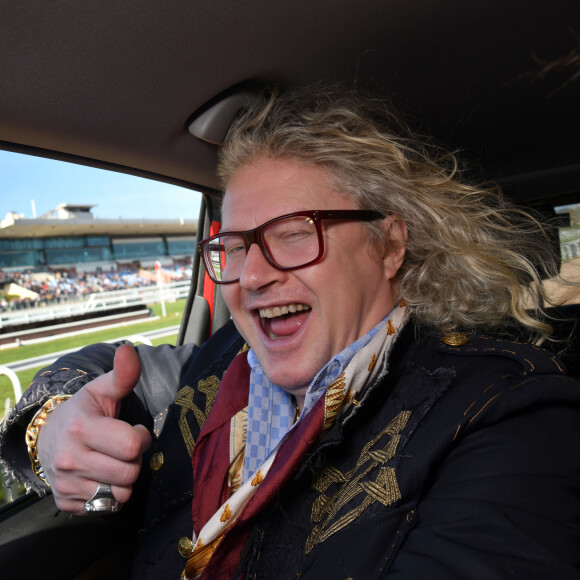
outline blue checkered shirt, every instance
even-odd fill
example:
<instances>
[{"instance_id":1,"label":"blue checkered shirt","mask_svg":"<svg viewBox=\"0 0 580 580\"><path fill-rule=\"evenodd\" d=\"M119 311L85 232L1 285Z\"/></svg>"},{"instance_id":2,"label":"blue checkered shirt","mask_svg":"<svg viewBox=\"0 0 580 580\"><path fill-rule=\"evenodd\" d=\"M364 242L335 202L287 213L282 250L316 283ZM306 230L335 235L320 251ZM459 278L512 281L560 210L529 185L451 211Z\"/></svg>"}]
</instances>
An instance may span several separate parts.
<instances>
[{"instance_id":1,"label":"blue checkered shirt","mask_svg":"<svg viewBox=\"0 0 580 580\"><path fill-rule=\"evenodd\" d=\"M247 359L251 368L248 411L247 436L244 464L244 482L257 471L259 466L274 449L293 426L296 413L296 406L293 396L271 382L267 377L253 350L249 350ZM388 318L388 316L369 332L342 351L323 367L314 378L306 393L304 406L300 418L304 417L313 407L326 390L341 374L357 352L369 343L378 332Z\"/></svg>"}]
</instances>

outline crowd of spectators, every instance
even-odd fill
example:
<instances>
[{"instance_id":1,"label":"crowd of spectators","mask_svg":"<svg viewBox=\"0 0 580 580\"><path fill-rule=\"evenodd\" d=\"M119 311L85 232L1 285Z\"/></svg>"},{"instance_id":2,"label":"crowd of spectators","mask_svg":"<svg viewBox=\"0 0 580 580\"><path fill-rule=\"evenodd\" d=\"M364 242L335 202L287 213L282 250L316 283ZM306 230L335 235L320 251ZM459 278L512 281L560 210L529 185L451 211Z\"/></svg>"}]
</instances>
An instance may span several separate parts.
<instances>
[{"instance_id":1,"label":"crowd of spectators","mask_svg":"<svg viewBox=\"0 0 580 580\"><path fill-rule=\"evenodd\" d=\"M0 312L12 311L53 305L65 302L82 300L92 294L148 286L156 283L157 277L154 269L140 269L135 271L121 271L86 273L77 273L73 271L62 271L46 273L35 273L28 271L4 273L0 271L0 281L6 289L11 282L35 294L34 295L22 296L12 295L0 296ZM164 278L176 281L191 279L191 269L183 266L175 266L169 269L163 269Z\"/></svg>"}]
</instances>

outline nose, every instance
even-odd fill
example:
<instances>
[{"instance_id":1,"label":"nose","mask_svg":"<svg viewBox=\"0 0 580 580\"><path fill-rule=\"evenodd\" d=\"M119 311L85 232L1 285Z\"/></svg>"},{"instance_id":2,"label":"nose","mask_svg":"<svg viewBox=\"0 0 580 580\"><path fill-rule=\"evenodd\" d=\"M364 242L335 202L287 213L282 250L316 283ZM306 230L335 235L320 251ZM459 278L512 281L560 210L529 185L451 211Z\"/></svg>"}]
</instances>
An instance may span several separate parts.
<instances>
[{"instance_id":1,"label":"nose","mask_svg":"<svg viewBox=\"0 0 580 580\"><path fill-rule=\"evenodd\" d=\"M281 278L285 273L273 267L266 259L260 248L256 243L252 243L247 253L243 269L240 275L239 283L242 288L252 291L256 291L264 287Z\"/></svg>"}]
</instances>

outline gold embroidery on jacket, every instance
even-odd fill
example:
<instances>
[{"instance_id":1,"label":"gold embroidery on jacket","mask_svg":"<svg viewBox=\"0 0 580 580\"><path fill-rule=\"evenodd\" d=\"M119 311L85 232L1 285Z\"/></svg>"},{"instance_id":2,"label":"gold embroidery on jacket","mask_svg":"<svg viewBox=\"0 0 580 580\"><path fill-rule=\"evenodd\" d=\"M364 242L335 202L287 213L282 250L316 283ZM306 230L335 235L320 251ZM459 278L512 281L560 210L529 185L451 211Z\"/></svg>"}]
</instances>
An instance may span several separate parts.
<instances>
[{"instance_id":1,"label":"gold embroidery on jacket","mask_svg":"<svg viewBox=\"0 0 580 580\"><path fill-rule=\"evenodd\" d=\"M380 432L364 446L354 468L344 474L328 463L315 474L313 486L320 494L313 504L310 523L315 524L307 539L305 549L306 555L318 544L322 542L354 521L373 503L378 502L387 507L402 498L397 480L395 469L386 465L396 454L402 433L411 415L411 411L402 411ZM359 505L340 515L344 507L358 496L362 496ZM324 495L332 484L337 484L338 488L332 495ZM386 436L389 440L381 447L382 441ZM371 480L372 473L377 473L375 481Z\"/></svg>"},{"instance_id":2,"label":"gold embroidery on jacket","mask_svg":"<svg viewBox=\"0 0 580 580\"><path fill-rule=\"evenodd\" d=\"M347 387L344 373L342 373L327 389L325 393L324 408L323 434L331 427L341 408L347 392Z\"/></svg>"},{"instance_id":3,"label":"gold embroidery on jacket","mask_svg":"<svg viewBox=\"0 0 580 580\"><path fill-rule=\"evenodd\" d=\"M197 390L206 395L205 410L200 409L194 402L195 391L191 386L186 386L179 390L174 400L175 404L181 406L181 412L178 422L188 453L192 454L195 442L186 418L188 412L191 411L195 417L200 429L201 429L212 407L215 400L220 382L217 376L211 376L199 381Z\"/></svg>"}]
</instances>

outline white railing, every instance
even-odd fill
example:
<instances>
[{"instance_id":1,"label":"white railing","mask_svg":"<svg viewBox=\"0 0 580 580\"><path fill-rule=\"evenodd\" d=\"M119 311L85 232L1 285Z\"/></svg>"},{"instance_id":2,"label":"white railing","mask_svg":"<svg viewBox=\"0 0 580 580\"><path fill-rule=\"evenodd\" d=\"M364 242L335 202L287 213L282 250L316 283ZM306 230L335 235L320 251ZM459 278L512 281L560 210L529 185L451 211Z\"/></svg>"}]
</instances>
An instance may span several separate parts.
<instances>
[{"instance_id":1,"label":"white railing","mask_svg":"<svg viewBox=\"0 0 580 580\"><path fill-rule=\"evenodd\" d=\"M5 312L0 315L0 329L9 326L51 320L99 311L104 311L125 306L142 305L163 302L174 302L188 296L190 285L190 281L180 281L159 286L155 285L122 290L110 291L92 294L85 300L58 305L38 307L12 312Z\"/></svg>"},{"instance_id":2,"label":"white railing","mask_svg":"<svg viewBox=\"0 0 580 580\"><path fill-rule=\"evenodd\" d=\"M13 370L7 366L2 365L0 368L0 375L6 375L11 382L14 395L14 401L18 401L22 394L21 384L19 378Z\"/></svg>"}]
</instances>

